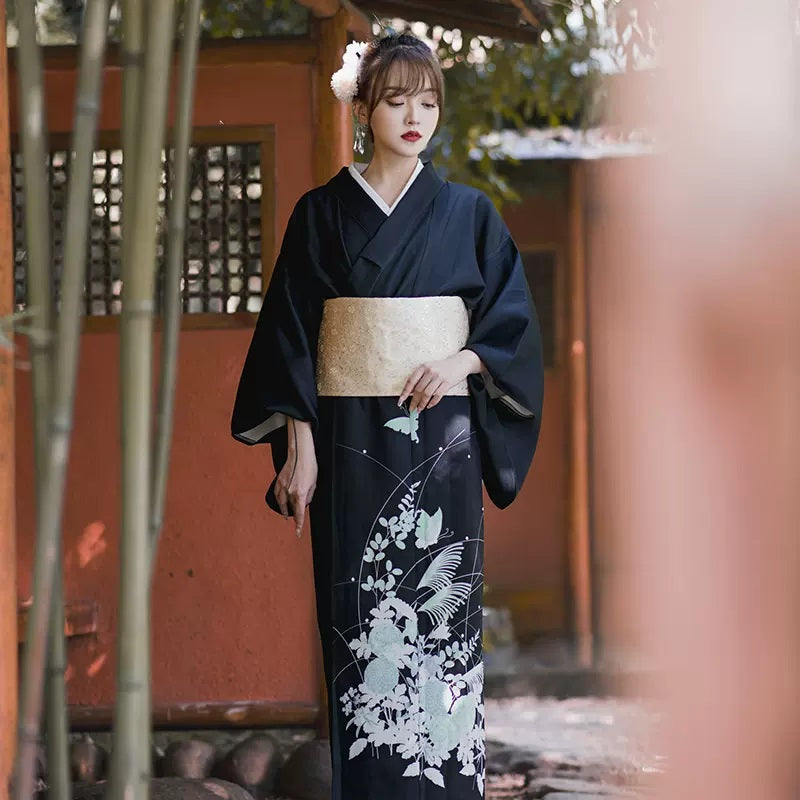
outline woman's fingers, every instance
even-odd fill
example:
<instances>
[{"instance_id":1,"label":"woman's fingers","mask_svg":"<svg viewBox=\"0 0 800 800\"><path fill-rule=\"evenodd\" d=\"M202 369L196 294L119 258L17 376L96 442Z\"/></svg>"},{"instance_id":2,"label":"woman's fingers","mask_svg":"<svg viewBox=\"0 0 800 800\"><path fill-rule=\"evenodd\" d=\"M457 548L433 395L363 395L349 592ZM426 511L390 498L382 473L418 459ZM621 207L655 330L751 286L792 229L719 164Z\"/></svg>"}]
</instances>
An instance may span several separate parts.
<instances>
[{"instance_id":1,"label":"woman's fingers","mask_svg":"<svg viewBox=\"0 0 800 800\"><path fill-rule=\"evenodd\" d=\"M423 383L421 380L419 384L419 390L415 394L416 402L416 410L422 411L429 407L431 400L440 389L443 384L443 380L437 374L431 374L429 380Z\"/></svg>"},{"instance_id":2,"label":"woman's fingers","mask_svg":"<svg viewBox=\"0 0 800 800\"><path fill-rule=\"evenodd\" d=\"M402 405L408 397L415 389L417 383L424 374L425 370L425 366L420 364L414 371L406 382L398 401L398 406Z\"/></svg>"},{"instance_id":3,"label":"woman's fingers","mask_svg":"<svg viewBox=\"0 0 800 800\"><path fill-rule=\"evenodd\" d=\"M298 537L300 536L305 518L305 513L306 503L301 501L299 497L294 501L294 507L295 531Z\"/></svg>"},{"instance_id":4,"label":"woman's fingers","mask_svg":"<svg viewBox=\"0 0 800 800\"><path fill-rule=\"evenodd\" d=\"M409 407L409 411L420 411L424 409L433 392L432 390L440 381L439 377L426 368L425 372L422 377L418 380L413 392L411 401Z\"/></svg>"},{"instance_id":5,"label":"woman's fingers","mask_svg":"<svg viewBox=\"0 0 800 800\"><path fill-rule=\"evenodd\" d=\"M316 486L316 482L306 491L299 490L292 494L293 512L296 535L300 535L304 523L306 512L306 507L311 503Z\"/></svg>"},{"instance_id":6,"label":"woman's fingers","mask_svg":"<svg viewBox=\"0 0 800 800\"><path fill-rule=\"evenodd\" d=\"M426 407L424 408L429 409L435 406L440 402L446 391L447 387L444 382L440 382L440 383L436 388Z\"/></svg>"},{"instance_id":7,"label":"woman's fingers","mask_svg":"<svg viewBox=\"0 0 800 800\"><path fill-rule=\"evenodd\" d=\"M283 487L280 482L276 482L275 492L275 496L283 517L286 519L288 518L288 496L285 487Z\"/></svg>"}]
</instances>

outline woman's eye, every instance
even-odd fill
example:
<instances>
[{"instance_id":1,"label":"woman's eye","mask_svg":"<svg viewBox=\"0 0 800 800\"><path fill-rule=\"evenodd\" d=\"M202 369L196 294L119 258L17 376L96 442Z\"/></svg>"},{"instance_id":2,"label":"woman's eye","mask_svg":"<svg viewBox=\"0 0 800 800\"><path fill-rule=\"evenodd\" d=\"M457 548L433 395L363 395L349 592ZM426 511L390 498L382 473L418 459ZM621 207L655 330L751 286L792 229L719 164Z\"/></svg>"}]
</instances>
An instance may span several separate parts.
<instances>
[{"instance_id":1,"label":"woman's eye","mask_svg":"<svg viewBox=\"0 0 800 800\"><path fill-rule=\"evenodd\" d=\"M432 108L430 109L437 108L438 104L434 103L424 103L423 105L427 108Z\"/></svg>"},{"instance_id":2,"label":"woman's eye","mask_svg":"<svg viewBox=\"0 0 800 800\"><path fill-rule=\"evenodd\" d=\"M387 102L390 106L395 107L399 107L403 105L403 103L401 102L395 102L388 100L387 101Z\"/></svg>"}]
</instances>

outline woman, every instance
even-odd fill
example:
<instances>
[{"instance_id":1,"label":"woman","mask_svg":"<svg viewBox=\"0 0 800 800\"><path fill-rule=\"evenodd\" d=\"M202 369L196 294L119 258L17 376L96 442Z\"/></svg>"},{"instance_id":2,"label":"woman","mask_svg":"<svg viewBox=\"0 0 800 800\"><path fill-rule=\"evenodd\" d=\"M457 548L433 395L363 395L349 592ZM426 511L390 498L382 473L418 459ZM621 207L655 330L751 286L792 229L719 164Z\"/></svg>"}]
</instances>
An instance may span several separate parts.
<instances>
[{"instance_id":1,"label":"woman","mask_svg":"<svg viewBox=\"0 0 800 800\"><path fill-rule=\"evenodd\" d=\"M368 130L375 151L369 165L353 165L299 199L291 217L243 369L232 420L233 436L249 444L269 442L277 475L266 501L300 530L309 504L317 606L329 700L334 800L479 798L484 790L483 664L482 659L483 514L481 480L494 504L505 508L518 493L531 461L539 432L543 379L539 329L517 249L490 200L478 190L444 181L420 157L438 126L444 97L442 70L435 55L415 36L393 34L369 45L350 45L332 85L339 99L353 103L359 141Z\"/></svg>"}]
</instances>

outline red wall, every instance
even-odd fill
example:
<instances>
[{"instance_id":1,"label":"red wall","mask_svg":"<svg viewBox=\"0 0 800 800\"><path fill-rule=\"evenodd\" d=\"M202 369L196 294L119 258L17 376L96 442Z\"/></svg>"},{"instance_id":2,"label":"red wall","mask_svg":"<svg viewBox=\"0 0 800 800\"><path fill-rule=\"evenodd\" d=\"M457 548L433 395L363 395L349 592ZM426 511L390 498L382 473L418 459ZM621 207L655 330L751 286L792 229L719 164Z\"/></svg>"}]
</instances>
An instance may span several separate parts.
<instances>
[{"instance_id":1,"label":"red wall","mask_svg":"<svg viewBox=\"0 0 800 800\"><path fill-rule=\"evenodd\" d=\"M297 541L289 525L264 508L263 492L272 475L268 450L237 445L228 435L230 408L251 329L233 328L182 331L174 440L166 515L153 591L153 698L159 704L245 700L317 702L319 681L309 537ZM112 331L84 333L64 521L67 601L93 600L100 606L99 633L69 640L69 699L72 704L113 704L119 525L118 339ZM515 601L523 631L564 627L564 537L565 435L563 374L555 369L547 375L544 426L534 468L520 498L504 513L487 505L487 586ZM313 108L312 67L306 64L213 65L199 67L195 125L276 125L276 231L278 243L296 197L312 185ZM22 372L17 385L17 484L20 600L29 597L33 544L33 476L29 374ZM508 212L509 222L521 246L565 241L565 208L540 198ZM69 131L74 91L74 74L55 70L47 73L48 123L52 131ZM101 128L119 129L120 69L106 69ZM19 130L12 93L12 130Z\"/></svg>"},{"instance_id":2,"label":"red wall","mask_svg":"<svg viewBox=\"0 0 800 800\"><path fill-rule=\"evenodd\" d=\"M568 239L566 189L565 185L540 194L530 193L521 204L505 206L504 216L520 250L555 247L559 254L556 281L556 302L558 322L556 333L557 364L546 372L542 431L531 471L520 495L508 510L499 511L486 503L486 568L487 604L495 601L511 607L516 633L524 639L543 632L563 632L567 625L568 587L566 537L567 425L567 387L559 326L563 331Z\"/></svg>"},{"instance_id":3,"label":"red wall","mask_svg":"<svg viewBox=\"0 0 800 800\"><path fill-rule=\"evenodd\" d=\"M266 448L248 449L234 442L228 434L230 406L250 330L185 330L181 337L174 443L166 515L153 591L153 690L155 703L242 700L317 702L318 684L309 537L299 540L264 509L263 494L271 469ZM100 629L97 637L77 637L69 641L69 702L110 705L113 701L119 526L118 342L116 332L83 334L74 433L72 441L64 523L67 601L95 600L100 606ZM312 186L312 67L306 64L213 65L199 67L195 125L275 125L276 150L276 232L282 232L297 196ZM17 482L20 600L29 597L33 542L33 478L29 374L20 372L17 391ZM70 129L74 91L74 74L56 70L46 73L48 121L51 132ZM119 129L121 71L110 67L105 73L101 129ZM12 131L19 131L15 95L11 95Z\"/></svg>"}]
</instances>

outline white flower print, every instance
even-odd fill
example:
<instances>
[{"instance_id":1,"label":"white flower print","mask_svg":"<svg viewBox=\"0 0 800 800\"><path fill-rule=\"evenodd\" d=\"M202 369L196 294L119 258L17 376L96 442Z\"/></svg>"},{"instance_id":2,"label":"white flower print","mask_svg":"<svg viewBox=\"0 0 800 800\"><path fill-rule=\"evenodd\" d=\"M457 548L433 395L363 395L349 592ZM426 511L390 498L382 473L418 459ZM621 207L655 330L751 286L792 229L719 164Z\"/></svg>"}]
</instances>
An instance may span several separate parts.
<instances>
[{"instance_id":1,"label":"white flower print","mask_svg":"<svg viewBox=\"0 0 800 800\"><path fill-rule=\"evenodd\" d=\"M349 648L357 662L363 679L341 696L341 709L354 736L349 753L350 760L356 758L368 748L388 748L408 762L403 775L445 787L443 764L454 757L462 775L473 777L482 794L485 757L483 730L483 673L479 632L465 641L462 622L458 632L451 627L454 616L474 591L470 580L455 578L463 572L464 541L453 542L451 530L444 533L442 508L429 512L421 507L417 495L421 482L409 484L394 516L379 517L369 534L363 552L359 591L370 595L372 607L357 636L349 640ZM406 540L413 532L419 567L406 572L395 563L395 555L406 549ZM386 426L415 437L410 418L396 418ZM411 591L415 602L407 603L397 595Z\"/></svg>"}]
</instances>

